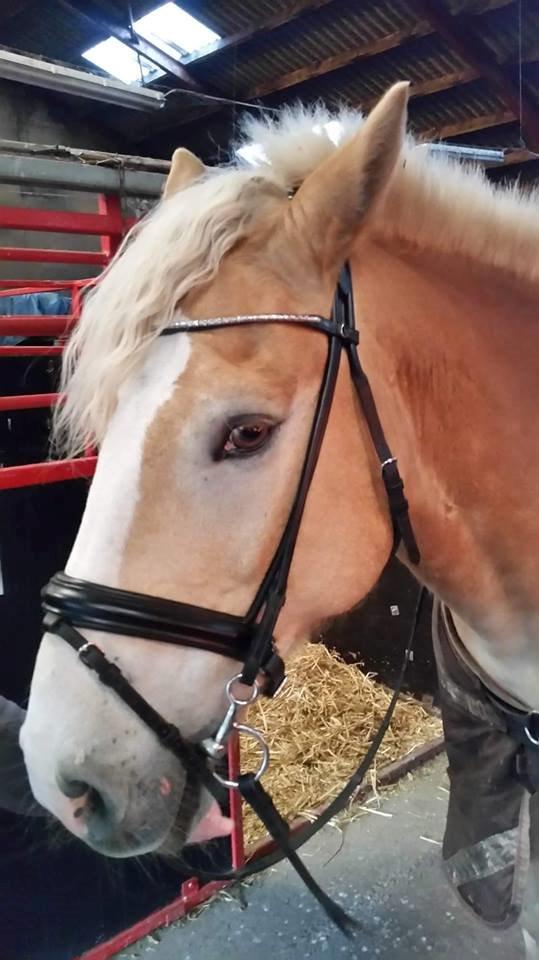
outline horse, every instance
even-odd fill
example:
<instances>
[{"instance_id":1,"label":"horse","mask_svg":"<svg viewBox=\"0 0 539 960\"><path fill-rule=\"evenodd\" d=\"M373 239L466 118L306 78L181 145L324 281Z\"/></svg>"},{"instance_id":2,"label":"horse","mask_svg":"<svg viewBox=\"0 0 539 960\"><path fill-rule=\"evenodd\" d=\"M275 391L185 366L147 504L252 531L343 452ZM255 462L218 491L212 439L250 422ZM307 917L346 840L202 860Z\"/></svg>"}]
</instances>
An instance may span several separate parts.
<instances>
[{"instance_id":1,"label":"horse","mask_svg":"<svg viewBox=\"0 0 539 960\"><path fill-rule=\"evenodd\" d=\"M447 610L469 664L523 711L539 711L539 502L539 445L533 425L539 397L537 300L539 281L538 195L493 186L482 173L431 153L406 133L409 84L399 82L388 91L366 119L358 112L297 105L275 117L247 118L233 163L210 169L184 147L176 150L160 204L132 232L89 296L64 357L56 434L72 456L92 442L99 448L98 464L66 573L79 580L240 616L249 608L280 541L303 464L327 355L326 337L302 324L267 323L203 328L211 317L328 315L342 264L350 263L363 362L390 447L398 458L421 558L414 566L401 543L396 554ZM227 834L231 826L210 796L110 689L98 683L60 636L46 631L37 656L21 743L34 796L77 837L107 856L125 857ZM297 538L286 595L275 629L276 648L283 658L325 622L355 606L377 582L395 543L379 462L347 368L341 363L329 416ZM225 688L238 669L230 656L94 628L81 631L106 654L150 704L178 727L186 743L200 743L216 729L226 709ZM523 919L529 959L538 955L539 909L535 894L539 872L534 854ZM201 328L160 337L167 328L188 320ZM257 145L258 163L243 160L241 145ZM531 797L532 833L539 821Z\"/></svg>"}]
</instances>

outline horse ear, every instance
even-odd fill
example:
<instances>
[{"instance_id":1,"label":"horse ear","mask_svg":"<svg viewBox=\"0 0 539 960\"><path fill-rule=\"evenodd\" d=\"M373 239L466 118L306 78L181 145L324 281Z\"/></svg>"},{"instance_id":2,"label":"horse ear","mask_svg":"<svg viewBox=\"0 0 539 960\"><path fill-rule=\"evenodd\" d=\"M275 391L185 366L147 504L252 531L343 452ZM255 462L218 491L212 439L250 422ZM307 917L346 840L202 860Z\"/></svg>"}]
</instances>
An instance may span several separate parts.
<instances>
[{"instance_id":1,"label":"horse ear","mask_svg":"<svg viewBox=\"0 0 539 960\"><path fill-rule=\"evenodd\" d=\"M300 230L322 265L332 268L346 259L356 234L385 192L395 168L403 145L406 125L409 84L402 81L391 88L372 111L353 138L334 152L307 177L292 200L289 209L296 230Z\"/></svg>"},{"instance_id":2,"label":"horse ear","mask_svg":"<svg viewBox=\"0 0 539 960\"><path fill-rule=\"evenodd\" d=\"M171 160L171 167L163 191L163 197L167 198L180 190L184 189L187 185L202 175L206 169L203 163L191 152L185 148L177 148L174 153Z\"/></svg>"}]
</instances>

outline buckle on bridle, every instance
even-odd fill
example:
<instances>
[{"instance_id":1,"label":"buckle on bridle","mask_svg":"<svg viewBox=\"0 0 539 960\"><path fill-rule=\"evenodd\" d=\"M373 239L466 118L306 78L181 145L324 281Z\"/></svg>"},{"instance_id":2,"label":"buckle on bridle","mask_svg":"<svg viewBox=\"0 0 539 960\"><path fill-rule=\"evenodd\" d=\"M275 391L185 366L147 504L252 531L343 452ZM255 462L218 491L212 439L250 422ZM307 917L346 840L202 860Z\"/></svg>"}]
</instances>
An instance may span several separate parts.
<instances>
[{"instance_id":1,"label":"buckle on bridle","mask_svg":"<svg viewBox=\"0 0 539 960\"><path fill-rule=\"evenodd\" d=\"M347 343L351 343L355 345L359 345L359 331L355 328L349 326L343 322L340 326L339 333L340 339Z\"/></svg>"}]
</instances>

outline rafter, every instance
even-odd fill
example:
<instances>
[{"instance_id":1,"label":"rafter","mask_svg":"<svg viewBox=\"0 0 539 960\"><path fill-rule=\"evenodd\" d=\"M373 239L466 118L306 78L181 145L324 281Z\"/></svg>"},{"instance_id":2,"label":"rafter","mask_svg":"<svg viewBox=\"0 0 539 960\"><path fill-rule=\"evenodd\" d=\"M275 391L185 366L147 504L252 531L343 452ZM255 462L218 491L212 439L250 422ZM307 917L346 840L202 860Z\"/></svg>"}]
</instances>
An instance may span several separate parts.
<instances>
[{"instance_id":1,"label":"rafter","mask_svg":"<svg viewBox=\"0 0 539 960\"><path fill-rule=\"evenodd\" d=\"M410 94L413 99L441 92L465 84L474 80L480 75L473 67L467 67L441 76L414 83L411 88ZM359 107L364 113L368 113L380 99L380 94L356 100L350 105ZM205 111L202 117L199 112L195 117L191 116L192 123L208 117L210 111ZM169 121L161 127L161 132L173 125ZM143 139L151 139L157 135L157 131L154 126L152 137Z\"/></svg>"},{"instance_id":2,"label":"rafter","mask_svg":"<svg viewBox=\"0 0 539 960\"><path fill-rule=\"evenodd\" d=\"M414 23L410 27L371 42L360 47L355 47L323 60L307 68L299 68L266 83L258 85L242 93L242 99L256 99L337 70L358 60L394 49L409 39L422 37L434 32L434 28L427 21ZM270 32L278 27L288 23L303 13L309 13L335 2L337 0L300 0L279 14L232 36L224 38L205 50L202 55L195 53L181 61L187 65L193 62L202 63L227 48L247 42L257 36ZM475 15L486 9L498 9L508 5L514 0L478 0Z\"/></svg>"},{"instance_id":3,"label":"rafter","mask_svg":"<svg viewBox=\"0 0 539 960\"><path fill-rule=\"evenodd\" d=\"M307 68L299 68L269 82L241 91L241 100L255 100L330 73L357 61L378 55L395 48L413 39L433 33L439 26L419 15L417 20L409 29L398 31L370 43L337 54ZM442 76L427 79L414 84L411 91L412 97L428 96L477 79L485 73L466 56L470 65ZM291 18L291 10L296 15L319 8L336 0L302 0L275 17L259 25L256 31L246 30L222 41L209 49L207 56L214 56L225 45L247 41L251 36L277 27ZM428 136L449 137L514 120L514 111L491 112L487 117L448 124L438 129L431 130ZM195 125L199 122L205 123L223 108L216 107L193 111L184 119L169 108L167 115L157 119L157 126L152 132L152 138L173 126ZM475 15L487 9L495 9L509 5L512 0L479 0L473 11ZM369 110L377 98L370 98L358 104L365 110ZM433 5L427 2L428 13ZM417 1L409 0L411 6ZM471 24L474 17L468 16ZM192 60L201 58L193 56Z\"/></svg>"},{"instance_id":4,"label":"rafter","mask_svg":"<svg viewBox=\"0 0 539 960\"><path fill-rule=\"evenodd\" d=\"M477 34L473 17L463 14L454 17L445 12L437 0L408 0L409 5L421 19L426 19L432 26L461 57L478 71L496 93L515 119L522 115L523 128L532 149L539 150L539 110L523 91L521 98L520 92L507 69L496 61L488 47Z\"/></svg>"},{"instance_id":5,"label":"rafter","mask_svg":"<svg viewBox=\"0 0 539 960\"><path fill-rule=\"evenodd\" d=\"M245 99L257 99L306 82L336 71L355 62L375 56L397 48L412 39L421 37L433 32L431 27L424 21L413 24L410 28L403 29L365 44L344 51L309 66L297 69L279 77L253 87L244 92Z\"/></svg>"},{"instance_id":6,"label":"rafter","mask_svg":"<svg viewBox=\"0 0 539 960\"><path fill-rule=\"evenodd\" d=\"M157 46L123 25L103 17L100 7L91 0L84 0L84 7L79 6L77 0L55 0L63 7L80 18L103 31L107 35L114 37L155 65L181 82L183 86L198 92L203 92L203 87L189 72L180 61L166 53Z\"/></svg>"},{"instance_id":7,"label":"rafter","mask_svg":"<svg viewBox=\"0 0 539 960\"><path fill-rule=\"evenodd\" d=\"M234 34L226 36L205 48L203 52L195 52L183 58L182 62L186 67L193 63L202 63L211 59L223 51L247 43L255 38L273 31L287 24L300 17L337 2L339 0L297 0L283 10L263 20L252 23L243 29ZM478 14L488 10L498 9L513 2L513 0L476 0L473 13ZM184 0L183 5L187 10L191 9L191 4ZM196 6L191 11L196 17L198 13Z\"/></svg>"},{"instance_id":8,"label":"rafter","mask_svg":"<svg viewBox=\"0 0 539 960\"><path fill-rule=\"evenodd\" d=\"M276 79L241 92L241 100L246 101L255 101L269 95L327 74L358 61L392 50L410 40L424 36L433 31L426 23L415 23L411 27L342 52L310 66L292 71ZM184 120L181 116L172 117L171 112L153 127L156 132L160 132L173 125L191 124L222 111L223 107L201 109Z\"/></svg>"},{"instance_id":9,"label":"rafter","mask_svg":"<svg viewBox=\"0 0 539 960\"><path fill-rule=\"evenodd\" d=\"M508 166L524 164L533 161L537 161L537 155L535 152L525 149L509 149L506 154L503 166Z\"/></svg>"},{"instance_id":10,"label":"rafter","mask_svg":"<svg viewBox=\"0 0 539 960\"><path fill-rule=\"evenodd\" d=\"M419 82L413 83L410 89L410 94L411 98L416 98L427 96L463 85L477 79L479 75L477 71L471 67L466 67L458 70ZM367 113L375 106L380 99L381 94L377 93L376 95L366 98L358 100L355 105L359 106L363 112Z\"/></svg>"},{"instance_id":11,"label":"rafter","mask_svg":"<svg viewBox=\"0 0 539 960\"><path fill-rule=\"evenodd\" d=\"M499 110L488 114L438 126L421 127L416 123L415 128L416 134L425 141L449 139L480 130L503 125L514 121L514 114L510 111Z\"/></svg>"},{"instance_id":12,"label":"rafter","mask_svg":"<svg viewBox=\"0 0 539 960\"><path fill-rule=\"evenodd\" d=\"M307 13L310 13L336 2L336 0L297 0L290 6L268 18L250 24L242 30L222 38L209 46L201 53L196 52L183 58L182 62L187 66L194 62L202 64L225 50L247 43L253 39L287 24Z\"/></svg>"},{"instance_id":13,"label":"rafter","mask_svg":"<svg viewBox=\"0 0 539 960\"><path fill-rule=\"evenodd\" d=\"M425 19L419 19L409 27L392 33L386 36L341 52L309 66L296 69L271 80L241 91L241 99L245 101L254 101L332 73L352 64L390 51L412 40L426 36L435 32L435 27ZM460 72L456 71L447 76L447 83L444 79L436 78L413 85L412 95L421 96L447 89L480 76L480 71L471 65ZM264 32L291 19L290 12L294 8L297 14L318 8L336 0L318 0L314 3L299 3L288 9L287 14L283 14L264 23L257 32ZM158 123L158 131L162 131L170 125L189 125L218 113L222 108L202 108L184 120L180 116L172 118L171 114L162 118L163 123ZM511 0L490 0L488 7L499 8L507 5ZM253 34L245 33L237 35L237 43ZM219 46L209 48L208 56L212 56ZM200 58L193 56L198 62Z\"/></svg>"}]
</instances>

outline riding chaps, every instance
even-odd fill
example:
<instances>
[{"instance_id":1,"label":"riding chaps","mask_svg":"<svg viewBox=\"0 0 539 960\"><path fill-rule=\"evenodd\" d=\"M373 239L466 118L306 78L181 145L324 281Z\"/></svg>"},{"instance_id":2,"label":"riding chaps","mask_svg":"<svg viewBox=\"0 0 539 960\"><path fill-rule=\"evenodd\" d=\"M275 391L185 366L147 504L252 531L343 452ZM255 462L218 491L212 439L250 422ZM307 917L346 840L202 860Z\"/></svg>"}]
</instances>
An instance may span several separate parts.
<instances>
[{"instance_id":1,"label":"riding chaps","mask_svg":"<svg viewBox=\"0 0 539 960\"><path fill-rule=\"evenodd\" d=\"M491 690L474 669L460 641L449 609L435 599L433 607L433 640L438 672L442 714L449 766L450 792L449 806L443 845L443 858L450 881L465 904L478 917L491 926L508 927L515 923L521 913L530 857L529 822L530 794L539 790L539 750L535 731L536 715L517 709Z\"/></svg>"}]
</instances>

